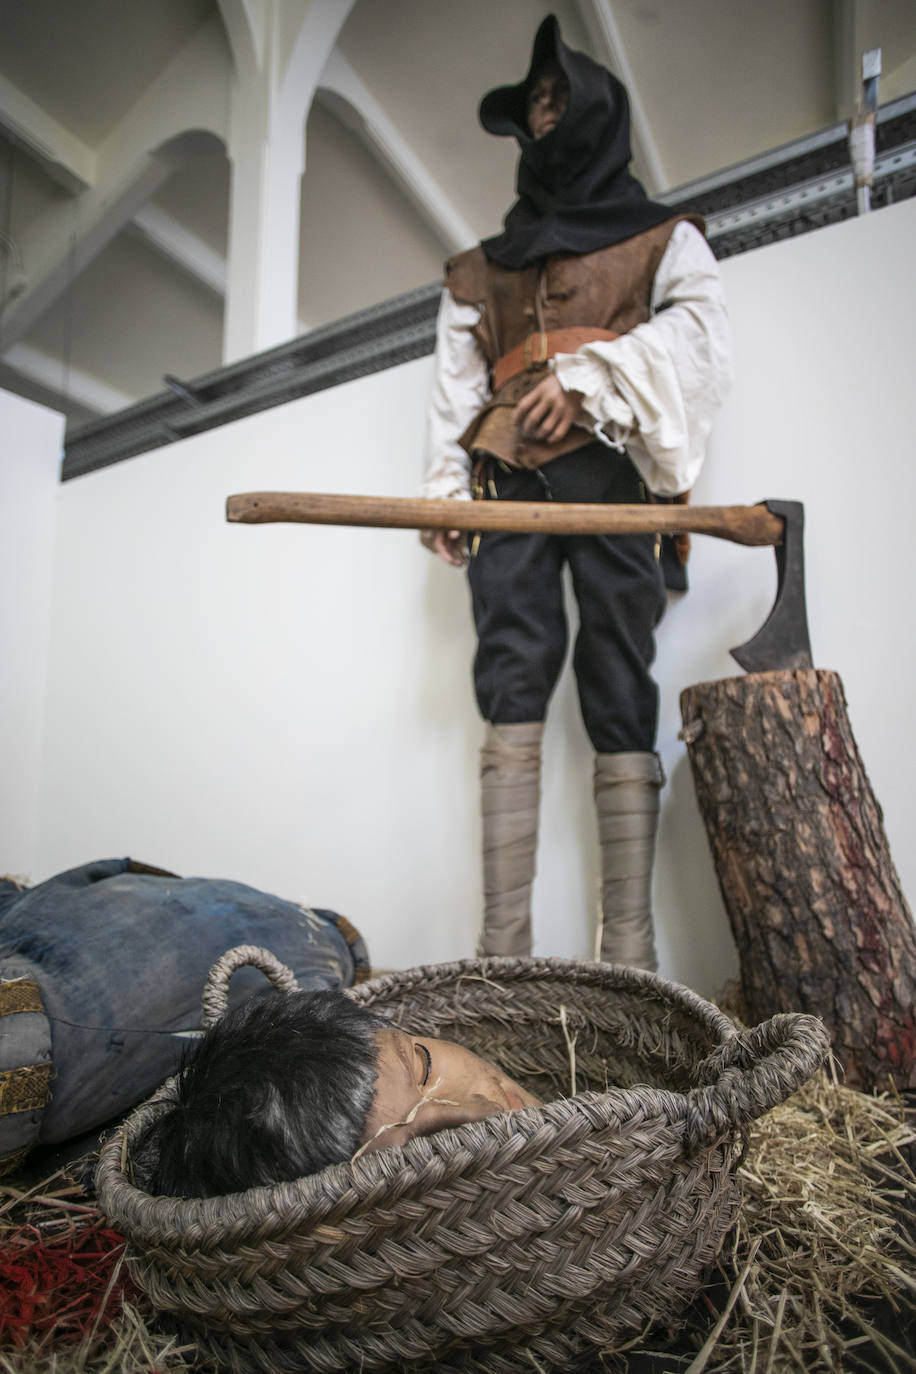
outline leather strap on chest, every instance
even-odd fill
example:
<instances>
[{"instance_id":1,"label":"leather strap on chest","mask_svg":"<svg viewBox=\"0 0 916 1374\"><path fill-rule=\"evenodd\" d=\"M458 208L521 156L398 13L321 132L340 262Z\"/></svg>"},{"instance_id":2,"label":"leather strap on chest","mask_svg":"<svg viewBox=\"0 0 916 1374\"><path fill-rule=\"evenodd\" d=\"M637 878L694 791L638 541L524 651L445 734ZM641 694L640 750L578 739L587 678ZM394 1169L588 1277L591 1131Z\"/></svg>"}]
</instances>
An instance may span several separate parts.
<instances>
[{"instance_id":1,"label":"leather strap on chest","mask_svg":"<svg viewBox=\"0 0 916 1374\"><path fill-rule=\"evenodd\" d=\"M494 392L513 377L536 365L545 363L559 353L574 353L586 343L598 341L610 341L620 337L618 333L592 326L572 326L544 332L532 333L520 344L496 360L492 370Z\"/></svg>"}]
</instances>

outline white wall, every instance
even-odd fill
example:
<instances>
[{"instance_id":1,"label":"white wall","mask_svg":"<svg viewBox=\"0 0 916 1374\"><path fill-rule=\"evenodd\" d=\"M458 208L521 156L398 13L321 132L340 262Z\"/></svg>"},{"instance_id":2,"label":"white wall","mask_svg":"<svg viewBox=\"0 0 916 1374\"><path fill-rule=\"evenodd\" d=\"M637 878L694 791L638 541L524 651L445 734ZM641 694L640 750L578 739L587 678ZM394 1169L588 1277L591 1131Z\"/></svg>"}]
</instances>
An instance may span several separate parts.
<instances>
[{"instance_id":1,"label":"white wall","mask_svg":"<svg viewBox=\"0 0 916 1374\"><path fill-rule=\"evenodd\" d=\"M0 873L23 874L34 866L37 829L37 806L47 664L55 519L63 425L63 416L0 390Z\"/></svg>"},{"instance_id":2,"label":"white wall","mask_svg":"<svg viewBox=\"0 0 916 1374\"><path fill-rule=\"evenodd\" d=\"M252 489L330 490L411 495L416 491L430 360L426 359L323 393L69 483L62 489L51 634L52 652L36 878L92 857L125 853L184 872L227 875L347 913L367 935L376 965L391 967L466 955L473 949L479 906L476 756L481 733L469 681L473 645L464 579L423 552L413 533L290 526L230 527L222 520L225 495ZM736 332L737 378L694 500L714 504L797 497L808 503L808 600L816 663L842 673L854 726L906 888L913 889L911 772L916 752L908 708L913 652L906 588L916 484L910 450L914 416L911 333L916 200L724 263ZM668 773L657 880L662 970L710 993L737 967L678 730L678 691L687 684L739 671L726 652L760 627L776 588L773 553L696 538L690 594L672 607L660 631L658 668L663 698L660 745ZM590 789L591 762L567 672L547 730L545 793L535 917L538 953L590 954L597 878Z\"/></svg>"}]
</instances>

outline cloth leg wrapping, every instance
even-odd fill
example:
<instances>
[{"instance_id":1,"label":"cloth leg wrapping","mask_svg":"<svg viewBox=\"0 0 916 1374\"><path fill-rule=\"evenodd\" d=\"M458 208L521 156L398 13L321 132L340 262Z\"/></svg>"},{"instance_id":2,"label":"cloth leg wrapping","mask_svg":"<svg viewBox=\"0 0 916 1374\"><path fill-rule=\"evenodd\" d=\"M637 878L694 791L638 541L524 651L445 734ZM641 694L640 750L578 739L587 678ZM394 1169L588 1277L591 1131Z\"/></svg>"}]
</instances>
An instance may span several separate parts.
<instances>
[{"instance_id":1,"label":"cloth leg wrapping","mask_svg":"<svg viewBox=\"0 0 916 1374\"><path fill-rule=\"evenodd\" d=\"M594 781L602 871L600 956L603 961L624 964L654 971L657 967L651 909L651 884L659 806L659 792L665 778L657 754L629 752L596 755Z\"/></svg>"},{"instance_id":2,"label":"cloth leg wrapping","mask_svg":"<svg viewBox=\"0 0 916 1374\"><path fill-rule=\"evenodd\" d=\"M535 868L540 791L542 721L516 724L487 724L485 741L481 753L481 798L483 838L484 920L478 951L482 955L529 956L531 949L530 900Z\"/></svg>"}]
</instances>

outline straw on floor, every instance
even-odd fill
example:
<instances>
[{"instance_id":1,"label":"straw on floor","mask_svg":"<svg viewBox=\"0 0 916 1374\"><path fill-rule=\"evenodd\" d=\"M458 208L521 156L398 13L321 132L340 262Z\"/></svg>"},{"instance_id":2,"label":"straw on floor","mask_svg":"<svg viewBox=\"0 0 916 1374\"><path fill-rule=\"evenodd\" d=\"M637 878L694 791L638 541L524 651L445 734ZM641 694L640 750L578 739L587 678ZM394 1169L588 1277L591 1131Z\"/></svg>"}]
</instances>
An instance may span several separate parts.
<instances>
[{"instance_id":1,"label":"straw on floor","mask_svg":"<svg viewBox=\"0 0 916 1374\"><path fill-rule=\"evenodd\" d=\"M644 1368L653 1352L652 1368L672 1374L745 1371L749 1374L846 1374L855 1367L891 1373L914 1368L914 1355L902 1344L907 1338L876 1327L875 1305L894 1312L901 1331L916 1324L916 1256L907 1231L916 1209L916 1179L906 1158L916 1144L916 1132L899 1099L871 1097L842 1087L826 1069L751 1127L745 1159L738 1172L742 1198L736 1221L702 1298L696 1303L689 1331L666 1341L656 1332L619 1343L626 1352L602 1354L600 1366L624 1374L629 1365ZM143 1295L122 1295L121 1309L74 1346L67 1313L61 1312L59 1324L30 1330L21 1345L0 1338L0 1370L8 1374L173 1374L206 1368L197 1352L164 1332ZM72 1234L104 1224L101 1215L77 1186L56 1175L27 1190L8 1180L0 1189L0 1250L22 1241L25 1226L31 1236ZM6 1291L0 1287L0 1308L6 1310Z\"/></svg>"}]
</instances>

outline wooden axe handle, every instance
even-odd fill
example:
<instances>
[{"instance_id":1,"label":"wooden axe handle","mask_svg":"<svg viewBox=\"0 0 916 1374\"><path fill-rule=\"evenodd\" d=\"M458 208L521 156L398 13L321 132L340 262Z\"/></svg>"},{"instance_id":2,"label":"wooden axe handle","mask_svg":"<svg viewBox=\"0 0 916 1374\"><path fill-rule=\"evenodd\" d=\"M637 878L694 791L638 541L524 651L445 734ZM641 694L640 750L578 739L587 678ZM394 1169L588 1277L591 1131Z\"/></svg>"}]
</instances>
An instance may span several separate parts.
<instances>
[{"instance_id":1,"label":"wooden axe handle","mask_svg":"<svg viewBox=\"0 0 916 1374\"><path fill-rule=\"evenodd\" d=\"M251 492L227 497L226 520L252 524L280 522L423 529L496 530L527 533L574 534L701 533L752 546L778 545L782 539L784 521L762 505L742 506L629 505L544 502L434 500L309 493Z\"/></svg>"}]
</instances>

